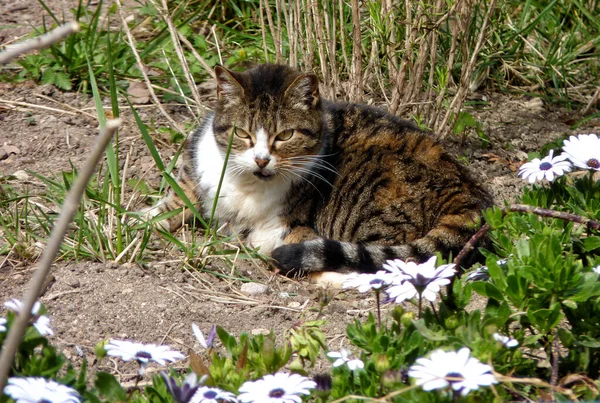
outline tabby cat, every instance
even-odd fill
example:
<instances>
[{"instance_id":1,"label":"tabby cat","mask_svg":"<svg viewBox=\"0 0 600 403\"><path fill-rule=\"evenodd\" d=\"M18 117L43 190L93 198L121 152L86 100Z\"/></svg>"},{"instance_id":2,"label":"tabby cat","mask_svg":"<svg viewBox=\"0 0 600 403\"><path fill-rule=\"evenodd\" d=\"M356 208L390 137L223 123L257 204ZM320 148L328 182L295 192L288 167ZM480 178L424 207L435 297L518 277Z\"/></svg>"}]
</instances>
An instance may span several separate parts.
<instances>
[{"instance_id":1,"label":"tabby cat","mask_svg":"<svg viewBox=\"0 0 600 403\"><path fill-rule=\"evenodd\" d=\"M398 258L422 261L437 251L447 254L459 250L480 226L481 211L493 204L490 194L469 174L468 170L445 151L436 139L407 122L376 108L358 104L330 102L320 97L316 75L299 73L288 66L265 64L240 73L216 67L217 99L216 108L189 137L183 166L177 181L202 214L210 216L222 173L227 148L231 141L231 150L219 195L215 218L246 243L273 257L281 273L290 276L314 275L319 272L375 272L387 259ZM183 201L171 192L149 212L152 216L184 206ZM164 226L173 231L190 218L191 213L184 208L183 214L170 218Z\"/></svg>"}]
</instances>

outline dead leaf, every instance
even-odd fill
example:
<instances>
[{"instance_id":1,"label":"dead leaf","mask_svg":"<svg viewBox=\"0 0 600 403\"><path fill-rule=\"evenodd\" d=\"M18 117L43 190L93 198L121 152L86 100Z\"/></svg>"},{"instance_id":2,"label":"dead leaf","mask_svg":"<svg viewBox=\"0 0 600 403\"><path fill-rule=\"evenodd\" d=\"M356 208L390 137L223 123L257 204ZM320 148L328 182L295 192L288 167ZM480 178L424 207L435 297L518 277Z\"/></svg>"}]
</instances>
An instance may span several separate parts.
<instances>
[{"instance_id":1,"label":"dead leaf","mask_svg":"<svg viewBox=\"0 0 600 403\"><path fill-rule=\"evenodd\" d=\"M141 82L137 82L133 81L135 82L130 82L128 89L128 94L132 103L135 104L147 104L150 99L150 95L148 90L145 84Z\"/></svg>"}]
</instances>

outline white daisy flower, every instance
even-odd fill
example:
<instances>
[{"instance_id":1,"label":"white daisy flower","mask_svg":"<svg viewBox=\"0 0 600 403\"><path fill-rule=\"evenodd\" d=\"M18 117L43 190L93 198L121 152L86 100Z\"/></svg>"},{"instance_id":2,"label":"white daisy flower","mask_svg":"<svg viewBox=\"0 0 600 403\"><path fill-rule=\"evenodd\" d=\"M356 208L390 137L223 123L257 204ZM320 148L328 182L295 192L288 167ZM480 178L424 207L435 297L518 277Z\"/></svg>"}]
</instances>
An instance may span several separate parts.
<instances>
[{"instance_id":1,"label":"white daisy flower","mask_svg":"<svg viewBox=\"0 0 600 403\"><path fill-rule=\"evenodd\" d=\"M567 159L567 155L563 154L553 157L554 150L551 150L549 155L540 160L538 157L529 162L524 164L520 167L518 175L524 179L528 179L530 184L545 179L550 182L554 180L556 177L561 176L565 173L571 171L572 167L570 162Z\"/></svg>"},{"instance_id":2,"label":"white daisy flower","mask_svg":"<svg viewBox=\"0 0 600 403\"><path fill-rule=\"evenodd\" d=\"M190 372L185 378L181 386L178 385L177 380L162 372L161 374L170 393L174 400L180 403L189 403L196 392L201 386L205 379L207 379L207 375L205 375L199 379L196 373Z\"/></svg>"},{"instance_id":3,"label":"white daisy flower","mask_svg":"<svg viewBox=\"0 0 600 403\"><path fill-rule=\"evenodd\" d=\"M204 349L207 349L208 347L207 343L202 332L199 328L195 323L192 323L192 329L195 336L197 340Z\"/></svg>"},{"instance_id":4,"label":"white daisy flower","mask_svg":"<svg viewBox=\"0 0 600 403\"><path fill-rule=\"evenodd\" d=\"M593 271L599 275L600 275L600 265L597 266L591 269L593 270Z\"/></svg>"},{"instance_id":5,"label":"white daisy flower","mask_svg":"<svg viewBox=\"0 0 600 403\"><path fill-rule=\"evenodd\" d=\"M349 359L349 352L342 348L340 352L332 351L327 353L328 357L336 359L333 363L333 367L337 367L346 364L350 370L354 371L355 370L364 368L364 363L359 359Z\"/></svg>"},{"instance_id":6,"label":"white daisy flower","mask_svg":"<svg viewBox=\"0 0 600 403\"><path fill-rule=\"evenodd\" d=\"M236 402L238 401L234 394L217 388L205 387L200 387L189 402L192 403L213 403L232 402Z\"/></svg>"},{"instance_id":7,"label":"white daisy flower","mask_svg":"<svg viewBox=\"0 0 600 403\"><path fill-rule=\"evenodd\" d=\"M36 301L32 307L31 314L36 321L32 324L40 334L41 336L52 335L54 334L50 326L50 318L45 315L39 315L41 305L39 301ZM19 300L15 298L5 302L4 306L18 314L22 311L23 303Z\"/></svg>"},{"instance_id":8,"label":"white daisy flower","mask_svg":"<svg viewBox=\"0 0 600 403\"><path fill-rule=\"evenodd\" d=\"M577 136L570 136L568 140L564 140L563 151L571 162L576 166L580 168L600 171L600 140L596 134L580 134Z\"/></svg>"},{"instance_id":9,"label":"white daisy flower","mask_svg":"<svg viewBox=\"0 0 600 403\"><path fill-rule=\"evenodd\" d=\"M245 382L239 389L240 393L238 397L239 401L243 403L299 403L303 400L300 395L310 395L310 389L316 388L316 382L297 374L277 373L273 375L269 374L258 380Z\"/></svg>"},{"instance_id":10,"label":"white daisy flower","mask_svg":"<svg viewBox=\"0 0 600 403\"><path fill-rule=\"evenodd\" d=\"M467 274L466 281L487 281L490 279L489 270L487 266L483 266L476 269ZM501 259L496 262L500 267L506 271L508 260L512 257L512 253L506 258Z\"/></svg>"},{"instance_id":11,"label":"white daisy flower","mask_svg":"<svg viewBox=\"0 0 600 403\"><path fill-rule=\"evenodd\" d=\"M7 308L17 313L20 313L22 309L23 305L23 303L19 300L15 298L5 301L4 306ZM34 316L38 315L39 312L41 308L41 303L38 301L36 301L33 306L31 311L31 315Z\"/></svg>"},{"instance_id":12,"label":"white daisy flower","mask_svg":"<svg viewBox=\"0 0 600 403\"><path fill-rule=\"evenodd\" d=\"M416 360L416 364L410 367L408 375L416 379L416 385L422 386L423 390L428 391L451 386L453 390L460 391L463 396L467 395L471 390L475 390L482 386L488 386L497 382L491 372L493 367L482 363L474 357L470 357L470 350L467 348L463 348L457 352L446 352L442 350L437 350L432 353L429 358L420 358Z\"/></svg>"},{"instance_id":13,"label":"white daisy flower","mask_svg":"<svg viewBox=\"0 0 600 403\"><path fill-rule=\"evenodd\" d=\"M50 327L50 319L48 316L42 315L43 316L39 316L37 320L35 321L33 325L40 334L41 336L52 335L54 334L52 329Z\"/></svg>"},{"instance_id":14,"label":"white daisy flower","mask_svg":"<svg viewBox=\"0 0 600 403\"><path fill-rule=\"evenodd\" d=\"M369 273L364 273L357 276L351 277L344 281L342 285L342 289L356 288L360 293L363 293L372 290L378 291L383 289L388 285L392 283L392 276L387 272L382 270L373 274Z\"/></svg>"},{"instance_id":15,"label":"white daisy flower","mask_svg":"<svg viewBox=\"0 0 600 403\"><path fill-rule=\"evenodd\" d=\"M7 329L6 325L7 323L7 319L5 318L0 318L0 332L5 332Z\"/></svg>"},{"instance_id":16,"label":"white daisy flower","mask_svg":"<svg viewBox=\"0 0 600 403\"><path fill-rule=\"evenodd\" d=\"M41 402L48 403L79 403L80 399L79 395L75 389L58 383L54 381L45 379L40 377L34 377L20 378L14 377L8 379L8 384L4 389L3 393L12 398L17 403L37 403Z\"/></svg>"},{"instance_id":17,"label":"white daisy flower","mask_svg":"<svg viewBox=\"0 0 600 403\"><path fill-rule=\"evenodd\" d=\"M149 362L153 361L164 366L166 362L174 362L180 359L184 358L183 354L177 351L171 350L169 346L164 346L153 344L144 344L127 341L111 340L105 346L105 350L107 351L107 355L119 357L125 361L137 360L140 365L140 375Z\"/></svg>"},{"instance_id":18,"label":"white daisy flower","mask_svg":"<svg viewBox=\"0 0 600 403\"><path fill-rule=\"evenodd\" d=\"M427 262L420 264L413 262L405 262L399 259L388 261L384 268L399 274L396 275L394 282L386 291L390 298L399 303L419 295L432 302L435 301L437 293L440 291L440 287L450 283L449 278L455 275L454 264L444 264L435 269L436 256L432 256Z\"/></svg>"},{"instance_id":19,"label":"white daisy flower","mask_svg":"<svg viewBox=\"0 0 600 403\"><path fill-rule=\"evenodd\" d=\"M503 344L505 347L510 348L517 347L520 343L515 339L509 337L498 333L494 333L492 336L495 340Z\"/></svg>"}]
</instances>

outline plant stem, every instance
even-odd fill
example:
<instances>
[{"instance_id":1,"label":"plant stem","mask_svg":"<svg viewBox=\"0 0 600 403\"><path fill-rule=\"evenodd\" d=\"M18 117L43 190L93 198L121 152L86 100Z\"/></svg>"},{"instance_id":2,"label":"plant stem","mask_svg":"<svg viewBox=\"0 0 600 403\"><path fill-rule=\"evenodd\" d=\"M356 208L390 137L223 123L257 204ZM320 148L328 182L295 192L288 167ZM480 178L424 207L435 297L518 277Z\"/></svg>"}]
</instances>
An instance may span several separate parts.
<instances>
[{"instance_id":1,"label":"plant stem","mask_svg":"<svg viewBox=\"0 0 600 403\"><path fill-rule=\"evenodd\" d=\"M4 388L15 354L27 327L33 305L40 295L46 278L56 255L60 249L63 238L76 211L86 186L114 133L120 124L120 119L109 121L101 132L88 158L85 162L63 203L60 214L53 229L38 266L29 284L28 289L23 300L23 307L14 322L5 340L0 357L0 391Z\"/></svg>"},{"instance_id":2,"label":"plant stem","mask_svg":"<svg viewBox=\"0 0 600 403\"><path fill-rule=\"evenodd\" d=\"M513 204L500 209L503 216L511 212L521 212L535 214L544 217L558 218L567 221L572 221L584 225L589 229L600 230L600 222L595 221L581 216L570 213L562 212L556 210L541 208L527 205ZM489 224L485 224L471 237L453 261L460 274L462 271L461 265L465 258L474 250L476 246L484 237L491 228Z\"/></svg>"},{"instance_id":3,"label":"plant stem","mask_svg":"<svg viewBox=\"0 0 600 403\"><path fill-rule=\"evenodd\" d=\"M380 290L375 290L376 301L377 309L378 327L380 330L381 328L381 319L380 300Z\"/></svg>"}]
</instances>

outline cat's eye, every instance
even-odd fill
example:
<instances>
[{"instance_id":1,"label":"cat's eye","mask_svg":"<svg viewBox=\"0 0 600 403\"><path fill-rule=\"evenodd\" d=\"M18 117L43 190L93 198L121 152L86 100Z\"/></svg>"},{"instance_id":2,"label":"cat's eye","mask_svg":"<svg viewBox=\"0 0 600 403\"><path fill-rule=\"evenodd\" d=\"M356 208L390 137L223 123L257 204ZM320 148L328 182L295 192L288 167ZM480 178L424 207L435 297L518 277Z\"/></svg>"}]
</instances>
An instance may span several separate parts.
<instances>
[{"instance_id":1,"label":"cat's eye","mask_svg":"<svg viewBox=\"0 0 600 403\"><path fill-rule=\"evenodd\" d=\"M277 135L276 140L279 141L286 141L291 139L294 133L294 130L285 130Z\"/></svg>"},{"instance_id":2,"label":"cat's eye","mask_svg":"<svg viewBox=\"0 0 600 403\"><path fill-rule=\"evenodd\" d=\"M249 133L244 130L239 128L235 128L235 135L240 138L243 139L248 139L251 137Z\"/></svg>"}]
</instances>

